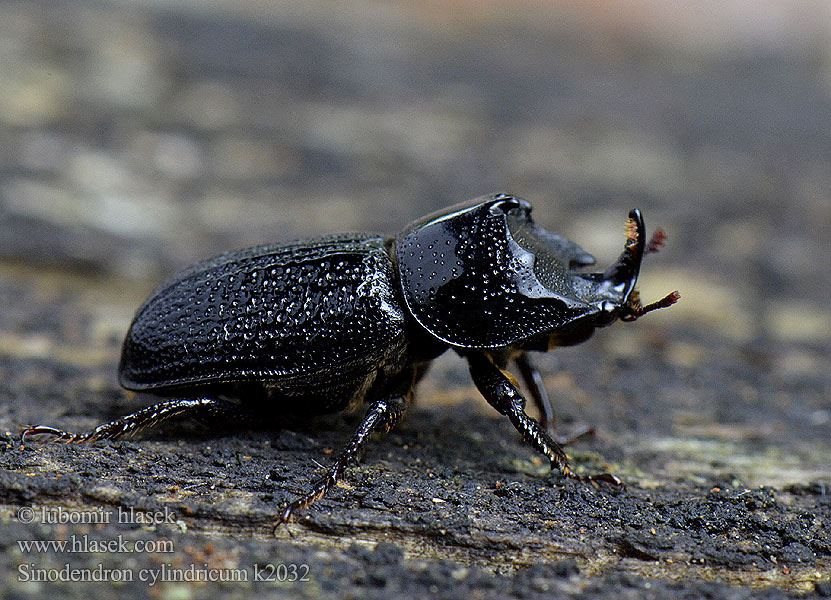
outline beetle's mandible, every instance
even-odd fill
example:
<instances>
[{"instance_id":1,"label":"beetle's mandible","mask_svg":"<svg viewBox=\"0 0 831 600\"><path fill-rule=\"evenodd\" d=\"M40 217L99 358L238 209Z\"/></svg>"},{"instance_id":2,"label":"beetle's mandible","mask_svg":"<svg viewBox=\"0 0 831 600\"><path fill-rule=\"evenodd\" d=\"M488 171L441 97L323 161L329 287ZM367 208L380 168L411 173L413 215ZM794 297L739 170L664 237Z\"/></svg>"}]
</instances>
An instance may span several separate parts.
<instances>
[{"instance_id":1,"label":"beetle's mandible","mask_svg":"<svg viewBox=\"0 0 831 600\"><path fill-rule=\"evenodd\" d=\"M284 245L266 245L224 254L190 268L161 286L139 309L124 340L118 378L124 388L164 397L161 402L85 433L72 433L46 426L29 427L22 435L49 434L60 440L77 442L119 438L181 414L246 422L259 414L303 416L335 412L363 402L369 408L356 433L323 477L283 510L279 522L287 522L293 512L311 504L332 487L375 429L390 429L400 420L429 362L450 348L467 360L473 382L491 406L507 417L530 445L547 457L564 476L584 481L619 483L613 475L577 475L571 471L566 454L548 431L553 412L541 379L526 353L583 342L598 328L619 319L629 321L678 301L678 291L643 307L635 287L643 254L659 249L664 237L659 229L648 243L640 211L629 212L624 250L617 261L603 272L587 272L596 259L576 244L533 223L529 202L507 194L495 194L456 205L413 222L394 238L372 235L338 235ZM528 416L515 378L506 369L514 362L543 418L538 421Z\"/></svg>"}]
</instances>

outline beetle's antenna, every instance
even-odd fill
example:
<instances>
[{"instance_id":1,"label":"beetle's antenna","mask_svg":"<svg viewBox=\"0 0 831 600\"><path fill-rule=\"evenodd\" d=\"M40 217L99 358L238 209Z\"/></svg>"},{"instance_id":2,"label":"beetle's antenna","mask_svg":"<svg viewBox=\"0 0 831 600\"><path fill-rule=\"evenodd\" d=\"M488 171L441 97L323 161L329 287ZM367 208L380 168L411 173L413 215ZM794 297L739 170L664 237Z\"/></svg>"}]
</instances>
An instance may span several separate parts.
<instances>
[{"instance_id":1,"label":"beetle's antenna","mask_svg":"<svg viewBox=\"0 0 831 600\"><path fill-rule=\"evenodd\" d=\"M647 244L645 249L645 253L655 253L662 249L665 243L667 236L665 232L662 229L658 228L653 233L651 238Z\"/></svg>"},{"instance_id":2,"label":"beetle's antenna","mask_svg":"<svg viewBox=\"0 0 831 600\"><path fill-rule=\"evenodd\" d=\"M663 298L657 301L644 306L640 302L637 295L633 294L633 298L634 302L624 307L620 316L621 320L629 322L633 321L652 311L659 309L668 307L676 303L681 298L680 294L677 290L672 292Z\"/></svg>"}]
</instances>

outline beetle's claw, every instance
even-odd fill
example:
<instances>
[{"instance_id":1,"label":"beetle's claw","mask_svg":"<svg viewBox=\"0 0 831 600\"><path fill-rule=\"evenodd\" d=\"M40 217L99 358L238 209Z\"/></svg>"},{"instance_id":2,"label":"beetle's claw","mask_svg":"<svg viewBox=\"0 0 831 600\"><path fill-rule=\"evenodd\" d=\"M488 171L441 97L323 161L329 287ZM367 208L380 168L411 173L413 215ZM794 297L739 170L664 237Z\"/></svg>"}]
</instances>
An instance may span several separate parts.
<instances>
[{"instance_id":1,"label":"beetle's claw","mask_svg":"<svg viewBox=\"0 0 831 600\"><path fill-rule=\"evenodd\" d=\"M589 483L595 487L598 487L603 484L609 487L618 488L624 487L624 483L618 476L608 473L593 475L581 475L570 472L566 475L572 479L585 483Z\"/></svg>"},{"instance_id":2,"label":"beetle's claw","mask_svg":"<svg viewBox=\"0 0 831 600\"><path fill-rule=\"evenodd\" d=\"M611 487L620 488L624 487L624 483L622 479L615 475L610 473L605 473L589 477L592 483L601 483Z\"/></svg>"},{"instance_id":3,"label":"beetle's claw","mask_svg":"<svg viewBox=\"0 0 831 600\"><path fill-rule=\"evenodd\" d=\"M50 426L40 425L27 428L21 434L20 443L24 444L27 436L44 434L56 436L53 441L63 441L70 442L76 440L72 439L77 437L77 435L66 431L60 430Z\"/></svg>"},{"instance_id":4,"label":"beetle's claw","mask_svg":"<svg viewBox=\"0 0 831 600\"><path fill-rule=\"evenodd\" d=\"M272 531L272 536L277 537L279 530L284 527L284 528L288 533L289 537L293 537L291 530L288 526L289 521L294 509L293 504L295 503L289 503L285 508L280 518L274 527Z\"/></svg>"},{"instance_id":5,"label":"beetle's claw","mask_svg":"<svg viewBox=\"0 0 831 600\"><path fill-rule=\"evenodd\" d=\"M289 522L290 518L294 511L294 503L290 503L286 505L286 506L279 520L277 527L278 527Z\"/></svg>"},{"instance_id":6,"label":"beetle's claw","mask_svg":"<svg viewBox=\"0 0 831 600\"><path fill-rule=\"evenodd\" d=\"M86 433L74 433L43 425L31 427L23 431L21 435L21 443L25 443L26 437L30 435L36 435L45 434L55 436L52 441L56 442L61 441L67 443L75 443L92 442L101 439L113 439L122 434L121 430L112 435L108 435L108 429L113 423L108 423Z\"/></svg>"},{"instance_id":7,"label":"beetle's claw","mask_svg":"<svg viewBox=\"0 0 831 600\"><path fill-rule=\"evenodd\" d=\"M294 534L292 532L290 528L288 528L287 523L281 520L275 525L272 531L272 537L278 537L278 534L281 528L285 525L285 530L290 538L294 538Z\"/></svg>"},{"instance_id":8,"label":"beetle's claw","mask_svg":"<svg viewBox=\"0 0 831 600\"><path fill-rule=\"evenodd\" d=\"M290 537L294 537L287 525L296 510L303 509L308 507L325 494L326 489L316 489L311 492L296 500L287 504L284 509L277 523L273 529L273 535L276 536L281 527L285 525Z\"/></svg>"}]
</instances>

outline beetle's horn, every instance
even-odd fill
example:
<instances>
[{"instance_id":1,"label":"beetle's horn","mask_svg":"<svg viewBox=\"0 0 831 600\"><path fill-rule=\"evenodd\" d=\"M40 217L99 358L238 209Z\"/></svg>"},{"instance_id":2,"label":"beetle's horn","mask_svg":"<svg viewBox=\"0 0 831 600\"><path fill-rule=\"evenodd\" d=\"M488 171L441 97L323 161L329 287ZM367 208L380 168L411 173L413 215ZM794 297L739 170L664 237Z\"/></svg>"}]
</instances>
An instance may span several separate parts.
<instances>
[{"instance_id":1,"label":"beetle's horn","mask_svg":"<svg viewBox=\"0 0 831 600\"><path fill-rule=\"evenodd\" d=\"M639 209L634 209L629 212L626 228L626 240L624 249L617 262L607 269L603 274L603 279L608 282L616 292L620 289L622 303L626 303L637 281L638 275L646 244L645 239L645 227L643 218Z\"/></svg>"}]
</instances>

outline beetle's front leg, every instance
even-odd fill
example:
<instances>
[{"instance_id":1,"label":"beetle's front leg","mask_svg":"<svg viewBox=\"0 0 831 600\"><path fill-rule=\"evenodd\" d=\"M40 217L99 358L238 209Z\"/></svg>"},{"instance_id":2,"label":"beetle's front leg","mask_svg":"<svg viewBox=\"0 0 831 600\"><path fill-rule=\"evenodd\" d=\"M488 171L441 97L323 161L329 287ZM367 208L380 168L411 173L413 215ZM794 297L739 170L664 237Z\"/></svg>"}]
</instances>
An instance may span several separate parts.
<instances>
[{"instance_id":1,"label":"beetle's front leg","mask_svg":"<svg viewBox=\"0 0 831 600\"><path fill-rule=\"evenodd\" d=\"M526 402L513 382L484 354L473 353L466 356L473 381L485 399L501 414L507 416L526 442L543 454L566 476L573 479L594 483L601 482L617 485L621 485L620 479L613 475L607 474L585 476L574 474L571 470L567 456L561 447L545 430L539 423L524 412Z\"/></svg>"},{"instance_id":2,"label":"beetle's front leg","mask_svg":"<svg viewBox=\"0 0 831 600\"><path fill-rule=\"evenodd\" d=\"M343 449L325 475L315 482L311 489L298 499L287 505L283 512L278 525L288 522L293 512L299 509L306 508L324 495L340 479L347 464L359 452L375 429L381 427L388 431L394 427L403 415L407 406L407 395L397 395L379 400L372 403L364 419L346 447Z\"/></svg>"},{"instance_id":3,"label":"beetle's front leg","mask_svg":"<svg viewBox=\"0 0 831 600\"><path fill-rule=\"evenodd\" d=\"M540 423L528 416L525 412L526 401L517 388L503 372L485 355L479 353L467 355L471 377L482 395L499 413L507 416L526 442L543 454L565 475L570 475L569 461L564 451L547 433Z\"/></svg>"}]
</instances>

